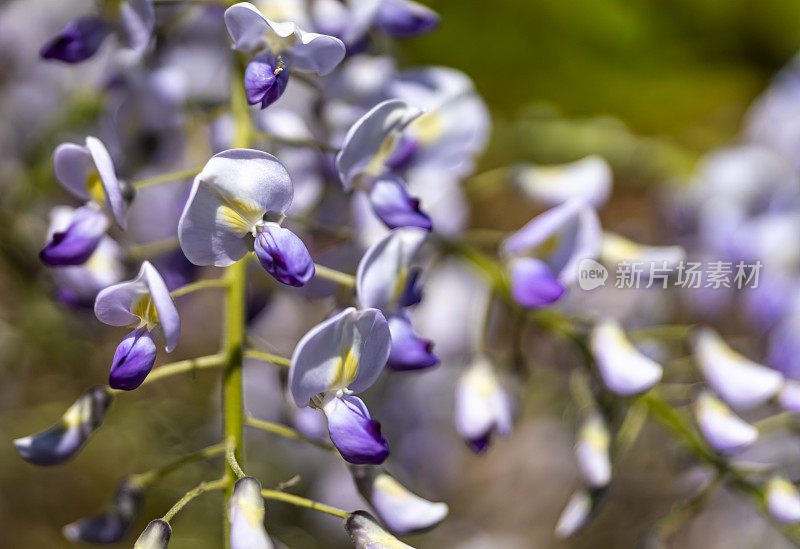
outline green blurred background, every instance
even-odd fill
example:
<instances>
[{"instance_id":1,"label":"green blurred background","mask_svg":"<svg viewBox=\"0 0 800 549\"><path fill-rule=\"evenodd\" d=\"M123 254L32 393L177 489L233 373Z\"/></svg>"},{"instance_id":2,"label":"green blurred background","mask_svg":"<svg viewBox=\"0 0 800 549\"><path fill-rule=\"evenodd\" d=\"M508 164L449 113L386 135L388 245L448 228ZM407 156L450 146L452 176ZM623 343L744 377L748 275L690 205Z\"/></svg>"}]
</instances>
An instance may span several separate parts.
<instances>
[{"instance_id":1,"label":"green blurred background","mask_svg":"<svg viewBox=\"0 0 800 549\"><path fill-rule=\"evenodd\" d=\"M486 169L521 160L544 162L571 160L595 151L605 155L614 166L616 189L603 221L613 227L619 215L643 215L652 205L645 190L686 172L701 152L735 138L747 106L765 87L772 75L800 49L800 1L776 0L431 0L428 4L441 14L443 23L438 33L400 45L402 65L436 64L456 67L470 75L492 111L495 132L481 166ZM2 198L0 253L0 371L0 548L69 547L60 535L60 526L97 510L124 474L141 471L215 440L218 435L216 376L200 375L193 382L172 379L119 398L102 428L83 452L68 465L42 469L26 464L14 453L10 440L48 427L86 386L103 382L119 334L52 301L50 281L35 257L44 235L7 197ZM488 527L544 547L557 543L548 536L570 487L554 491L541 488L557 465L537 440L569 450L569 425L557 428L567 406L563 384L546 371L534 379L533 400L515 433L486 457L469 459L461 473L464 484L448 498L460 520L485 521ZM648 431L640 444L653 450L641 454L615 490L616 494L594 531L564 546L630 547L647 523L669 509L672 482L657 434ZM220 502L213 494L197 501L177 520L180 527L171 548L217 547ZM310 527L319 521L272 504L268 521L292 548L335 547L343 540L324 536ZM150 492L138 530L151 517L158 516L202 476L215 475L219 464L196 464L168 478ZM281 455L281 446L266 436L251 436L251 464L268 487L294 474ZM517 227L530 217L530 209L499 197L474 204L473 227ZM54 190L50 173L30 164L24 177L3 170L1 187L29 206ZM215 351L218 326L212 320L186 333L174 359ZM464 537L457 524L410 542L421 547L449 547ZM64 135L44 131L27 139L46 156ZM219 306L213 295L195 305L194 317ZM648 469L653 486L637 484L635 474ZM19 186L44 181L35 193ZM711 536L704 547L727 545ZM701 547L685 539L675 547ZM753 541L753 547L773 538L757 537ZM322 519L329 527L338 528L335 520ZM31 212L44 217L46 208Z\"/></svg>"}]
</instances>

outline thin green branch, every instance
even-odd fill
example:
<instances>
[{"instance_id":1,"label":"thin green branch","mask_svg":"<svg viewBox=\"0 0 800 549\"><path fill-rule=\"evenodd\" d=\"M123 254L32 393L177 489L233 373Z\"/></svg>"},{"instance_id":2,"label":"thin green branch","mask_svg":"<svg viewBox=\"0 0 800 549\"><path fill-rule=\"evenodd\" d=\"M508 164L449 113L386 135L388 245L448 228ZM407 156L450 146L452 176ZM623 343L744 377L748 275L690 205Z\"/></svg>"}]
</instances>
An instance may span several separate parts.
<instances>
[{"instance_id":1,"label":"thin green branch","mask_svg":"<svg viewBox=\"0 0 800 549\"><path fill-rule=\"evenodd\" d=\"M311 509L325 513L345 519L349 517L350 513L338 508L333 507L310 499L276 490L264 489L262 492L262 496L267 499L283 501L297 506Z\"/></svg>"},{"instance_id":2,"label":"thin green branch","mask_svg":"<svg viewBox=\"0 0 800 549\"><path fill-rule=\"evenodd\" d=\"M143 382L142 386L153 382L159 379L177 374L199 370L222 367L224 364L225 354L216 354L196 358L179 361L161 366L153 370ZM115 394L126 391L116 389L108 389L110 393Z\"/></svg>"},{"instance_id":3,"label":"thin green branch","mask_svg":"<svg viewBox=\"0 0 800 549\"><path fill-rule=\"evenodd\" d=\"M308 443L323 449L330 451L336 451L333 445L326 442L309 437L287 426L251 417L245 417L245 425L264 431L279 435L285 438L296 440Z\"/></svg>"},{"instance_id":4,"label":"thin green branch","mask_svg":"<svg viewBox=\"0 0 800 549\"><path fill-rule=\"evenodd\" d=\"M234 437L230 437L227 442L225 452L226 460L231 469L236 475L240 479L246 476L243 470L239 464L235 456L236 444Z\"/></svg>"},{"instance_id":5,"label":"thin green branch","mask_svg":"<svg viewBox=\"0 0 800 549\"><path fill-rule=\"evenodd\" d=\"M223 288L227 286L228 282L225 278L218 278L216 279L205 279L194 282L181 287L171 292L170 294L173 298L178 297L197 291L208 288Z\"/></svg>"},{"instance_id":6,"label":"thin green branch","mask_svg":"<svg viewBox=\"0 0 800 549\"><path fill-rule=\"evenodd\" d=\"M162 466L130 477L130 482L139 487L147 487L172 472L186 465L213 457L224 453L226 449L225 443L218 443L195 452L178 458Z\"/></svg>"},{"instance_id":7,"label":"thin green branch","mask_svg":"<svg viewBox=\"0 0 800 549\"><path fill-rule=\"evenodd\" d=\"M131 184L134 189L138 190L167 183L189 179L197 175L202 170L202 166L198 168L192 168L168 173L150 178L137 181Z\"/></svg>"},{"instance_id":8,"label":"thin green branch","mask_svg":"<svg viewBox=\"0 0 800 549\"><path fill-rule=\"evenodd\" d=\"M355 286L356 282L355 276L329 268L319 264L315 264L315 277L326 279L346 287L351 288Z\"/></svg>"},{"instance_id":9,"label":"thin green branch","mask_svg":"<svg viewBox=\"0 0 800 549\"><path fill-rule=\"evenodd\" d=\"M257 359L279 365L288 367L291 363L290 359L282 356L261 351L253 349L244 350L244 357Z\"/></svg>"},{"instance_id":10,"label":"thin green branch","mask_svg":"<svg viewBox=\"0 0 800 549\"><path fill-rule=\"evenodd\" d=\"M192 500L205 492L222 489L226 487L226 483L225 479L219 479L214 481L204 481L188 492L177 502L169 510L161 519L169 523L181 509Z\"/></svg>"},{"instance_id":11,"label":"thin green branch","mask_svg":"<svg viewBox=\"0 0 800 549\"><path fill-rule=\"evenodd\" d=\"M175 250L179 247L179 240L177 236L174 236L166 239L144 244L131 245L127 249L128 256L133 259L143 259L153 257L170 251Z\"/></svg>"}]
</instances>

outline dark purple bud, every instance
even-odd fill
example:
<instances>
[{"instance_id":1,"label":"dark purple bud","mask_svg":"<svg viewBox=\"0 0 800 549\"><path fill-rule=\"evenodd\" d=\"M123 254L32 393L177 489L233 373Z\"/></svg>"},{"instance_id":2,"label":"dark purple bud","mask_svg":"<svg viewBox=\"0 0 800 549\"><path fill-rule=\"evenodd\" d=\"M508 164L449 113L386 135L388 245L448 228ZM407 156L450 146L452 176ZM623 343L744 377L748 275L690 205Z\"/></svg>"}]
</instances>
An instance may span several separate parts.
<instances>
[{"instance_id":1,"label":"dark purple bud","mask_svg":"<svg viewBox=\"0 0 800 549\"><path fill-rule=\"evenodd\" d=\"M156 356L156 345L146 327L140 327L127 335L118 346L115 353L109 377L109 386L115 389L124 390L132 390L137 388L145 379L153 367Z\"/></svg>"},{"instance_id":2,"label":"dark purple bud","mask_svg":"<svg viewBox=\"0 0 800 549\"><path fill-rule=\"evenodd\" d=\"M352 396L333 397L322 406L328 420L328 429L331 440L344 459L350 463L360 465L370 464L375 465L381 464L389 456L389 447L388 443L381 433L380 423L372 419L365 405L359 398Z\"/></svg>"},{"instance_id":3,"label":"dark purple bud","mask_svg":"<svg viewBox=\"0 0 800 549\"><path fill-rule=\"evenodd\" d=\"M511 293L514 300L524 307L534 308L547 306L560 298L565 293L565 288L554 275L550 269L543 261L533 258L517 258L510 265L511 281Z\"/></svg>"},{"instance_id":4,"label":"dark purple bud","mask_svg":"<svg viewBox=\"0 0 800 549\"><path fill-rule=\"evenodd\" d=\"M79 17L69 22L60 32L41 48L40 53L41 58L58 60L68 63L77 63L87 59L96 53L103 41L109 33L109 27L101 17L94 15L88 15Z\"/></svg>"},{"instance_id":5,"label":"dark purple bud","mask_svg":"<svg viewBox=\"0 0 800 549\"><path fill-rule=\"evenodd\" d=\"M297 287L305 285L315 275L315 267L312 259L306 247L300 238L291 231L272 222L264 225L255 240L254 247L256 255L263 268L278 281L284 284Z\"/></svg>"},{"instance_id":6,"label":"dark purple bud","mask_svg":"<svg viewBox=\"0 0 800 549\"><path fill-rule=\"evenodd\" d=\"M14 440L15 449L23 459L33 464L42 466L55 465L65 462L77 453L84 445L93 431L97 429L101 424L106 411L114 398L103 386L95 386L90 389L79 398L75 402L65 413L57 424L43 432L23 438Z\"/></svg>"},{"instance_id":7,"label":"dark purple bud","mask_svg":"<svg viewBox=\"0 0 800 549\"><path fill-rule=\"evenodd\" d=\"M255 57L246 67L244 81L248 103L252 105L260 103L262 110L280 98L286 87L289 79L289 70L284 60L269 53L264 53Z\"/></svg>"},{"instance_id":8,"label":"dark purple bud","mask_svg":"<svg viewBox=\"0 0 800 549\"><path fill-rule=\"evenodd\" d=\"M430 217L420 209L419 200L410 196L403 181L395 175L385 175L373 182L369 195L370 202L374 212L383 222L386 226L392 229L407 226L414 226L429 230L433 229Z\"/></svg>"},{"instance_id":9,"label":"dark purple bud","mask_svg":"<svg viewBox=\"0 0 800 549\"><path fill-rule=\"evenodd\" d=\"M157 519L150 522L137 539L134 545L134 549L167 549L172 532L169 523L161 519Z\"/></svg>"},{"instance_id":10,"label":"dark purple bud","mask_svg":"<svg viewBox=\"0 0 800 549\"><path fill-rule=\"evenodd\" d=\"M392 339L392 344L387 366L394 370L408 370L429 368L439 363L439 358L432 352L433 342L429 340L420 338L414 332L410 322L405 316L394 315L388 318L389 327Z\"/></svg>"},{"instance_id":11,"label":"dark purple bud","mask_svg":"<svg viewBox=\"0 0 800 549\"><path fill-rule=\"evenodd\" d=\"M432 31L437 28L440 22L440 17L435 12L420 4L409 0L382 0L377 16L377 26L386 33L398 38L408 38L418 36Z\"/></svg>"},{"instance_id":12,"label":"dark purple bud","mask_svg":"<svg viewBox=\"0 0 800 549\"><path fill-rule=\"evenodd\" d=\"M63 534L69 541L93 544L111 544L120 542L126 537L133 522L136 518L140 509L144 494L144 489L126 480L121 483L103 511L96 515L82 519L67 525L63 529Z\"/></svg>"},{"instance_id":13,"label":"dark purple bud","mask_svg":"<svg viewBox=\"0 0 800 549\"><path fill-rule=\"evenodd\" d=\"M391 155L385 164L391 171L399 172L408 167L411 163L419 149L419 142L415 139L404 135L399 145L395 147Z\"/></svg>"},{"instance_id":14,"label":"dark purple bud","mask_svg":"<svg viewBox=\"0 0 800 549\"><path fill-rule=\"evenodd\" d=\"M86 262L93 253L107 230L109 224L108 219L104 213L91 206L85 206L76 210L67 228L63 231L55 232L40 253L41 260L49 266L57 266L80 265Z\"/></svg>"}]
</instances>

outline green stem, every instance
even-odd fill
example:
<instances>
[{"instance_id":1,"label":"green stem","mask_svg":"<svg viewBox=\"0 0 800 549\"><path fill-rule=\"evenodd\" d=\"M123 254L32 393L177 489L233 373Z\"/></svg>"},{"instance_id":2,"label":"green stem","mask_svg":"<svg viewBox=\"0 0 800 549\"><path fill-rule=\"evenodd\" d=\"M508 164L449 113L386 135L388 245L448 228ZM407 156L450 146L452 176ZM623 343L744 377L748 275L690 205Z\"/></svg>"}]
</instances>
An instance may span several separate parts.
<instances>
[{"instance_id":1,"label":"green stem","mask_svg":"<svg viewBox=\"0 0 800 549\"><path fill-rule=\"evenodd\" d=\"M315 263L315 277L323 278L331 281L346 287L354 287L356 283L356 279L355 276L329 268Z\"/></svg>"},{"instance_id":2,"label":"green stem","mask_svg":"<svg viewBox=\"0 0 800 549\"><path fill-rule=\"evenodd\" d=\"M218 490L226 487L226 481L223 479L212 481L205 481L201 483L196 487L188 492L177 502L173 506L161 519L168 522L187 504L193 499L206 492L214 490Z\"/></svg>"},{"instance_id":3,"label":"green stem","mask_svg":"<svg viewBox=\"0 0 800 549\"><path fill-rule=\"evenodd\" d=\"M236 475L236 477L240 479L246 476L246 475L236 459L235 453L236 447L233 438L231 438L227 441L225 454L226 456L226 460L231 469Z\"/></svg>"},{"instance_id":4,"label":"green stem","mask_svg":"<svg viewBox=\"0 0 800 549\"><path fill-rule=\"evenodd\" d=\"M145 244L132 245L127 248L128 256L133 259L143 259L156 256L169 251L176 250L179 246L179 240L177 236Z\"/></svg>"},{"instance_id":5,"label":"green stem","mask_svg":"<svg viewBox=\"0 0 800 549\"><path fill-rule=\"evenodd\" d=\"M149 187L192 178L202 171L202 167L199 168L192 168L168 173L150 178L137 181L131 184L134 189L139 190Z\"/></svg>"},{"instance_id":6,"label":"green stem","mask_svg":"<svg viewBox=\"0 0 800 549\"><path fill-rule=\"evenodd\" d=\"M206 279L197 281L186 285L172 291L170 295L174 298L178 297L200 290L208 288L222 288L227 286L228 282L225 278L219 278L217 279Z\"/></svg>"},{"instance_id":7,"label":"green stem","mask_svg":"<svg viewBox=\"0 0 800 549\"><path fill-rule=\"evenodd\" d=\"M245 332L245 310L246 260L241 260L227 268L226 277L229 283L227 290L226 314L225 368L223 384L224 430L225 440L234 445L233 456L238 463L242 463L244 442L243 435L244 414L243 407L243 380L242 363ZM226 482L226 500L230 497L237 474L228 464L225 469L224 481ZM226 518L226 540L229 540L229 525Z\"/></svg>"},{"instance_id":8,"label":"green stem","mask_svg":"<svg viewBox=\"0 0 800 549\"><path fill-rule=\"evenodd\" d=\"M269 353L252 349L244 350L244 357L257 359L272 363L283 366L290 366L290 359L282 356Z\"/></svg>"},{"instance_id":9,"label":"green stem","mask_svg":"<svg viewBox=\"0 0 800 549\"><path fill-rule=\"evenodd\" d=\"M215 354L176 362L163 365L153 370L143 382L142 386L153 382L159 379L181 373L204 369L215 368L222 367L225 363L225 354ZM126 392L121 390L108 388L109 393L116 394Z\"/></svg>"},{"instance_id":10,"label":"green stem","mask_svg":"<svg viewBox=\"0 0 800 549\"><path fill-rule=\"evenodd\" d=\"M225 443L218 443L195 452L176 459L160 467L130 477L131 484L141 487L147 487L172 472L188 464L207 459L224 453L226 449Z\"/></svg>"},{"instance_id":11,"label":"green stem","mask_svg":"<svg viewBox=\"0 0 800 549\"><path fill-rule=\"evenodd\" d=\"M283 501L294 505L315 510L345 519L349 517L350 513L338 508L332 507L319 502L295 495L275 490L265 489L262 492L262 496L267 499Z\"/></svg>"},{"instance_id":12,"label":"green stem","mask_svg":"<svg viewBox=\"0 0 800 549\"><path fill-rule=\"evenodd\" d=\"M281 436L285 438L301 441L305 442L329 451L335 451L334 446L328 443L307 436L290 427L275 423L251 417L246 417L245 421L245 425Z\"/></svg>"}]
</instances>

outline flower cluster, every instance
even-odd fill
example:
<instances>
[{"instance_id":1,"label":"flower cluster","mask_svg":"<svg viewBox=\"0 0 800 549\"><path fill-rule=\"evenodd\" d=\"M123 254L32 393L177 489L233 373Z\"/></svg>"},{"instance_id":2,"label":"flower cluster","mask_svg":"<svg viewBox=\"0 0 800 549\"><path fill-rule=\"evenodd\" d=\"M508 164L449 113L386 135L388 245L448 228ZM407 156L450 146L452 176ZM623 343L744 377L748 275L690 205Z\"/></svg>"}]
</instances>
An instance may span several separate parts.
<instances>
[{"instance_id":1,"label":"flower cluster","mask_svg":"<svg viewBox=\"0 0 800 549\"><path fill-rule=\"evenodd\" d=\"M109 362L108 384L90 388L51 429L14 441L19 456L37 466L59 465L77 454L100 425L115 396L180 373L220 370L224 435L215 443L176 463L125 478L103 511L63 528L71 541L108 544L126 539L136 522L148 487L183 463L224 455L223 477L202 482L141 532L133 547L165 549L173 535L171 521L189 500L213 489L227 493L226 548L255 549L280 546L270 533L266 500L294 504L343 518L345 532L357 548L411 547L397 538L433 529L448 517L449 505L422 498L400 482L401 472L415 471L420 485L441 473L441 463L466 447L476 455L513 442L515 422L526 410L521 398L530 373L525 336L530 326L572 347L570 385L577 414L574 456L581 476L553 531L564 538L586 526L608 492L625 441L635 439L647 414L665 424L716 478L763 500L766 513L779 523L800 523L800 495L779 464L770 463L768 478L748 474L735 458L760 440L751 410L800 412L800 365L797 350L799 256L789 242L800 230L800 163L773 150L796 155L793 127L772 112L791 92L780 81L753 111L746 144L711 154L702 163L695 183L670 200L680 245L645 245L602 228L600 212L612 196L612 167L596 154L561 165L521 164L501 170L501 182L531 206L533 217L485 243L467 230L475 166L489 136L489 112L466 74L444 67L400 68L387 53L386 40L423 36L439 25L437 14L412 0L266 0L215 7L189 1L172 7L148 0L102 1L99 13L77 17L40 49L41 58L74 64L93 58L105 65L97 137L60 144L52 154L53 175L78 203L54 206L41 255L64 305L93 312L102 324L127 328ZM666 343L649 308L619 305L652 298L667 285L580 291L580 265L710 258L764 262L763 283L748 305L748 320L771 330L767 366L740 354L709 326L679 326L687 357ZM265 490L244 459L244 425L331 451L334 464L307 472L312 481L343 472L360 497L349 512L290 492L291 484ZM218 353L157 365L159 346L169 354L218 309L223 316L223 339ZM209 288L220 288L221 306L189 310L183 297ZM696 308L723 310L732 292L705 292L691 297ZM694 415L685 414L666 395L675 387ZM169 25L187 25L181 41L160 30ZM691 374L676 372L676 359L696 365ZM173 20L159 17L164 7L180 12ZM455 437L440 436L442 416Z\"/></svg>"}]
</instances>

